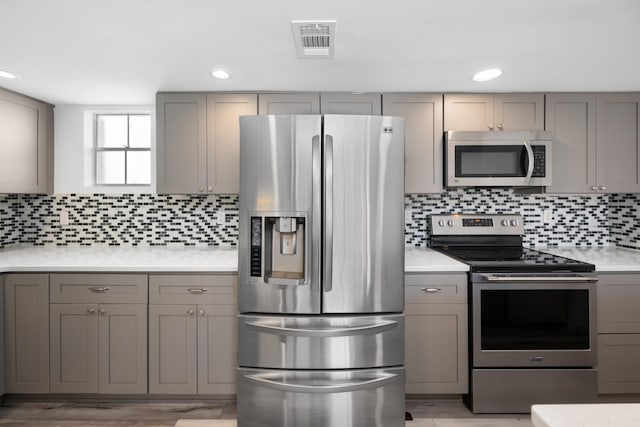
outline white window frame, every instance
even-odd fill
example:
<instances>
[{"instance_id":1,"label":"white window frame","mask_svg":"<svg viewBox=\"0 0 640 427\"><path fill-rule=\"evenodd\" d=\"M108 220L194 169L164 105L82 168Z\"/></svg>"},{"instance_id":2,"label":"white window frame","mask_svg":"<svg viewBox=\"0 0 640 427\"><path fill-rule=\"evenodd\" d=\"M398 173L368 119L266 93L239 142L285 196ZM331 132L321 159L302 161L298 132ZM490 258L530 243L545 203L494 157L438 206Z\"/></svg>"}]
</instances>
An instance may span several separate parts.
<instances>
[{"instance_id":1,"label":"white window frame","mask_svg":"<svg viewBox=\"0 0 640 427\"><path fill-rule=\"evenodd\" d=\"M149 183L144 184L130 183L127 182L127 152L150 152L150 162L152 162L152 133L150 128L150 143L149 148L138 148L129 146L129 140L127 140L127 145L122 147L100 147L98 144L98 118L101 116L127 116L127 128L129 128L129 118L132 116L148 116L150 120L150 126L152 126L152 117L150 112L104 112L93 114L93 124L94 170L94 185L99 188L104 187L149 187L153 179L153 169L150 164L150 172ZM98 154L102 152L124 152L124 183L113 184L103 183L98 183L98 172L97 174ZM127 132L127 139L129 137L129 132Z\"/></svg>"}]
</instances>

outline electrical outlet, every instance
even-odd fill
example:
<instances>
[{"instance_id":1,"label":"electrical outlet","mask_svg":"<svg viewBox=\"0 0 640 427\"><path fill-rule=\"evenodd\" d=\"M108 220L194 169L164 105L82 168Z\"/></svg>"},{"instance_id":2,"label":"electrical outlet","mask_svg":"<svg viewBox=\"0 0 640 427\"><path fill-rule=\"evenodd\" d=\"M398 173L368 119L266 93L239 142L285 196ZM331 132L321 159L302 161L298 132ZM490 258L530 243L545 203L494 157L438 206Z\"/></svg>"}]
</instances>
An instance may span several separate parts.
<instances>
[{"instance_id":1,"label":"electrical outlet","mask_svg":"<svg viewBox=\"0 0 640 427\"><path fill-rule=\"evenodd\" d=\"M216 222L219 224L224 224L226 221L226 215L224 211L217 211L216 218Z\"/></svg>"},{"instance_id":2,"label":"electrical outlet","mask_svg":"<svg viewBox=\"0 0 640 427\"><path fill-rule=\"evenodd\" d=\"M553 214L552 210L548 209L543 211L543 223L547 224L553 221Z\"/></svg>"},{"instance_id":3,"label":"electrical outlet","mask_svg":"<svg viewBox=\"0 0 640 427\"><path fill-rule=\"evenodd\" d=\"M412 210L406 209L405 212L405 223L408 223L412 221Z\"/></svg>"},{"instance_id":4,"label":"electrical outlet","mask_svg":"<svg viewBox=\"0 0 640 427\"><path fill-rule=\"evenodd\" d=\"M61 226L68 226L69 224L69 212L65 210L61 210L59 214L59 221Z\"/></svg>"}]
</instances>

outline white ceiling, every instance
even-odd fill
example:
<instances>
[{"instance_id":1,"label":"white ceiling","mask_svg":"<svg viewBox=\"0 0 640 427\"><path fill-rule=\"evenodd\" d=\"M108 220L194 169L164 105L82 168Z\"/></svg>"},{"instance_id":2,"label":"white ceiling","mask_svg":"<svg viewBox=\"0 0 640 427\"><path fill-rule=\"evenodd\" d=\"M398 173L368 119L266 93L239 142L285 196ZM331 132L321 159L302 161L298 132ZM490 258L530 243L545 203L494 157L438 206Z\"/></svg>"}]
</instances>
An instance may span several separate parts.
<instances>
[{"instance_id":1,"label":"white ceiling","mask_svg":"<svg viewBox=\"0 0 640 427\"><path fill-rule=\"evenodd\" d=\"M19 80L0 79L0 86L56 104L153 104L156 91L384 91L490 92L513 91L640 91L640 0L367 0L119 0L0 0L0 69L18 74ZM335 59L297 59L290 21L304 19L337 19ZM494 82L477 83L470 80L473 72L489 67L501 67L505 74ZM211 68L227 68L233 75L228 81L217 81L208 74Z\"/></svg>"}]
</instances>

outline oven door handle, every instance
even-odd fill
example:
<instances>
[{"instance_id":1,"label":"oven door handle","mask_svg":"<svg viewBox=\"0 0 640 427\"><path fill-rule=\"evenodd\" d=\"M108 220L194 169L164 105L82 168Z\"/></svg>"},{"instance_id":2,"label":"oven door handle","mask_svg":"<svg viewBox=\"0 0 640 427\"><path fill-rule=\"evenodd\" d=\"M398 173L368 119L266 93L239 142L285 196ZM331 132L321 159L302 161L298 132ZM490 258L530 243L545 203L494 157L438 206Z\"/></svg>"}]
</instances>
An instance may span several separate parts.
<instances>
[{"instance_id":1,"label":"oven door handle","mask_svg":"<svg viewBox=\"0 0 640 427\"><path fill-rule=\"evenodd\" d=\"M597 277L575 276L512 276L490 275L482 275L486 280L492 282L597 282Z\"/></svg>"}]
</instances>

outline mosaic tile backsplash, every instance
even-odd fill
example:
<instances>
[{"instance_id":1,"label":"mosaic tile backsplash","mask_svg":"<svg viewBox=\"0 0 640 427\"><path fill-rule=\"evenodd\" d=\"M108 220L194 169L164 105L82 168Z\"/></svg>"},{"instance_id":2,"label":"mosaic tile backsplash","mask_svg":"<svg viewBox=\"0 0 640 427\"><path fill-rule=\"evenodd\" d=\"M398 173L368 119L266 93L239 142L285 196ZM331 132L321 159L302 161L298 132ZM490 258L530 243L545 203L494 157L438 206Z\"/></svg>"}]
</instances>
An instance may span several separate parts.
<instances>
[{"instance_id":1,"label":"mosaic tile backsplash","mask_svg":"<svg viewBox=\"0 0 640 427\"><path fill-rule=\"evenodd\" d=\"M199 196L131 194L115 195L0 195L0 248L18 244L51 245L187 245L236 246L238 233L238 195ZM426 222L428 215L442 213L521 213L525 219L525 243L533 245L581 246L606 246L611 244L640 249L640 195L633 194L597 195L521 195L509 189L455 189L432 195L405 195L405 209L409 215L405 230L406 246L427 246L428 239ZM61 226L59 220L62 210L69 213L69 225ZM543 223L543 212L550 209L553 219L548 223Z\"/></svg>"}]
</instances>

